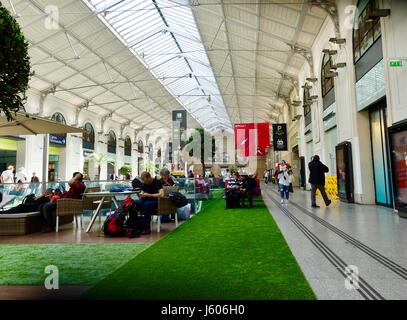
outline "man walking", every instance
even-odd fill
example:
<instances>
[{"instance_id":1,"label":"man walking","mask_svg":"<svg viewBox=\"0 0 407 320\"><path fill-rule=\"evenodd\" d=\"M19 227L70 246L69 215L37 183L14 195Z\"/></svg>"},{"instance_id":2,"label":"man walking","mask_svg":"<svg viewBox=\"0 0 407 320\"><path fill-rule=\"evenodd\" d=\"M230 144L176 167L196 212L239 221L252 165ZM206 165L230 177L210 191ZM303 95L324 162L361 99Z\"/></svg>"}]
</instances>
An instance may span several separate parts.
<instances>
[{"instance_id":1,"label":"man walking","mask_svg":"<svg viewBox=\"0 0 407 320\"><path fill-rule=\"evenodd\" d=\"M311 200L313 208L320 208L316 203L316 192L318 188L324 200L326 206L329 206L331 204L331 200L328 197L325 191L325 172L329 172L329 168L322 163L318 155L315 155L312 159L308 166L310 171L309 182L311 185Z\"/></svg>"}]
</instances>

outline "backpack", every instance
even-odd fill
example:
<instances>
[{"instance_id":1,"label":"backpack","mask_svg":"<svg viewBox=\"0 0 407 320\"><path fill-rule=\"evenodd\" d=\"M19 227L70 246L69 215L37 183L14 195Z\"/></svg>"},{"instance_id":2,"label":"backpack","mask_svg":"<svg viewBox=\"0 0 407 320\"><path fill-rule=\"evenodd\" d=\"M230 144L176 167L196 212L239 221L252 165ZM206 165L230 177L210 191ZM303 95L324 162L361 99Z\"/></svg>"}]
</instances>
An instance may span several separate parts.
<instances>
[{"instance_id":1,"label":"backpack","mask_svg":"<svg viewBox=\"0 0 407 320\"><path fill-rule=\"evenodd\" d=\"M241 203L240 205L241 199L241 195L240 190L236 189L230 189L226 191L226 209L239 208L241 207Z\"/></svg>"},{"instance_id":2,"label":"backpack","mask_svg":"<svg viewBox=\"0 0 407 320\"><path fill-rule=\"evenodd\" d=\"M26 195L23 200L22 203L22 204L26 204L35 202L36 197L35 194L28 194L30 195Z\"/></svg>"},{"instance_id":3,"label":"backpack","mask_svg":"<svg viewBox=\"0 0 407 320\"><path fill-rule=\"evenodd\" d=\"M188 200L187 199L182 193L178 192L170 192L168 196L172 203L178 208L180 208L185 206L188 204Z\"/></svg>"},{"instance_id":4,"label":"backpack","mask_svg":"<svg viewBox=\"0 0 407 320\"><path fill-rule=\"evenodd\" d=\"M113 237L124 236L126 231L124 227L126 216L130 211L132 207L133 206L124 206L118 208L111 214L107 217L103 225L102 229L105 236L109 237Z\"/></svg>"}]
</instances>

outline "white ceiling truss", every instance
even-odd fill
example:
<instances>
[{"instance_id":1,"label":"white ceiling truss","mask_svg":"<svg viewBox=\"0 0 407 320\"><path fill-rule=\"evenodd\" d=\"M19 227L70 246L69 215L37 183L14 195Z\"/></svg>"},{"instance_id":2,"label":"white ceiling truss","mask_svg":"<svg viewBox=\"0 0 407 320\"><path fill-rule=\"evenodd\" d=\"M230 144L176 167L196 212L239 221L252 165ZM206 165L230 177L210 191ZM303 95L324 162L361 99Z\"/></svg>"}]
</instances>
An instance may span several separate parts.
<instances>
[{"instance_id":1,"label":"white ceiling truss","mask_svg":"<svg viewBox=\"0 0 407 320\"><path fill-rule=\"evenodd\" d=\"M75 105L137 129L143 127L150 130L171 127L171 110L185 108L200 125L210 131L231 130L233 123L270 121L269 106L283 107L296 83L297 76L304 62L309 59L309 53L327 15L327 9L312 5L310 0L106 0L15 0L3 3L18 14L18 21L29 43L29 52L35 73L30 82L30 86L40 91L52 94Z\"/></svg>"}]
</instances>

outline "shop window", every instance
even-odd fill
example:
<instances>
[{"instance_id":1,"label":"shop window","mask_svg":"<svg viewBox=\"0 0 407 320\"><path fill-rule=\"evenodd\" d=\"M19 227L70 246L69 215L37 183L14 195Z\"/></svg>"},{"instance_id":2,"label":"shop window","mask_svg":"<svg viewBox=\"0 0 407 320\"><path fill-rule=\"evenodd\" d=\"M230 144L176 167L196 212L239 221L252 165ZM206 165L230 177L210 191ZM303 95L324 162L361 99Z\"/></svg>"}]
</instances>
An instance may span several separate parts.
<instances>
[{"instance_id":1,"label":"shop window","mask_svg":"<svg viewBox=\"0 0 407 320\"><path fill-rule=\"evenodd\" d=\"M82 136L83 142L83 148L86 149L94 150L95 136L94 129L92 125L89 122L84 125L83 134L83 138Z\"/></svg>"},{"instance_id":2,"label":"shop window","mask_svg":"<svg viewBox=\"0 0 407 320\"><path fill-rule=\"evenodd\" d=\"M50 134L49 142L53 144L59 145L63 146L66 145L66 134ZM62 124L66 125L66 121L64 117L61 113L57 112L52 115L51 120L56 122Z\"/></svg>"},{"instance_id":3,"label":"shop window","mask_svg":"<svg viewBox=\"0 0 407 320\"><path fill-rule=\"evenodd\" d=\"M303 96L303 102L304 114L305 126L307 126L312 122L311 113L311 104L310 93L309 91L310 89L306 84L304 89Z\"/></svg>"},{"instance_id":4,"label":"shop window","mask_svg":"<svg viewBox=\"0 0 407 320\"><path fill-rule=\"evenodd\" d=\"M116 152L116 144L117 146L116 140L116 136L114 132L114 131L110 130L108 136L108 152L111 153L115 154Z\"/></svg>"},{"instance_id":5,"label":"shop window","mask_svg":"<svg viewBox=\"0 0 407 320\"><path fill-rule=\"evenodd\" d=\"M138 145L138 146L137 150L139 154L139 158L140 156L142 157L143 152L144 154L144 146L142 140L139 140Z\"/></svg>"},{"instance_id":6,"label":"shop window","mask_svg":"<svg viewBox=\"0 0 407 320\"><path fill-rule=\"evenodd\" d=\"M324 54L321 70L321 77L322 93L322 97L325 97L334 87L334 79L332 78L326 78L325 75L331 71L333 63L332 62L332 58L329 54Z\"/></svg>"},{"instance_id":7,"label":"shop window","mask_svg":"<svg viewBox=\"0 0 407 320\"><path fill-rule=\"evenodd\" d=\"M131 140L129 136L128 135L125 139L124 146L124 152L125 156L131 156L132 149L132 145Z\"/></svg>"},{"instance_id":8,"label":"shop window","mask_svg":"<svg viewBox=\"0 0 407 320\"><path fill-rule=\"evenodd\" d=\"M376 18L376 19L372 21L368 19L370 13L376 8L378 8L377 0L372 0L368 1L364 0L358 2L358 10L359 16L355 20L356 25L353 30L353 38L354 60L355 64L381 35L381 31L380 18Z\"/></svg>"}]
</instances>

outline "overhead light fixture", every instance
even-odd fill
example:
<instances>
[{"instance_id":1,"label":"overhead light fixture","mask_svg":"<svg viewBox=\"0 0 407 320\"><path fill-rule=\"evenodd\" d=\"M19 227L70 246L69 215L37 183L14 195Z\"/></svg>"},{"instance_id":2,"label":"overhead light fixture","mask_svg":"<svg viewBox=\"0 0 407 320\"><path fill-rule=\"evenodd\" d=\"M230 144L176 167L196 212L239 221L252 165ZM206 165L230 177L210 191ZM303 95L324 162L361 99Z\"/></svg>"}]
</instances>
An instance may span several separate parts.
<instances>
[{"instance_id":1,"label":"overhead light fixture","mask_svg":"<svg viewBox=\"0 0 407 320\"><path fill-rule=\"evenodd\" d=\"M368 12L367 21L370 22L374 21L380 18L386 17L390 15L391 11L390 9L374 9L376 10L372 10L369 14Z\"/></svg>"},{"instance_id":2,"label":"overhead light fixture","mask_svg":"<svg viewBox=\"0 0 407 320\"><path fill-rule=\"evenodd\" d=\"M301 88L306 89L310 89L313 87L311 86L306 83L302 86L301 87Z\"/></svg>"},{"instance_id":3,"label":"overhead light fixture","mask_svg":"<svg viewBox=\"0 0 407 320\"><path fill-rule=\"evenodd\" d=\"M328 78L333 78L338 76L338 73L336 72L331 72L333 71L325 73L325 78L330 79Z\"/></svg>"},{"instance_id":4,"label":"overhead light fixture","mask_svg":"<svg viewBox=\"0 0 407 320\"><path fill-rule=\"evenodd\" d=\"M13 12L12 16L15 18L19 18L21 17L20 14L18 14L13 4L12 0L10 0L8 1L11 7Z\"/></svg>"},{"instance_id":5,"label":"overhead light fixture","mask_svg":"<svg viewBox=\"0 0 407 320\"><path fill-rule=\"evenodd\" d=\"M325 54L327 54L331 56L331 55L335 55L337 54L337 50L324 49L321 51Z\"/></svg>"},{"instance_id":6,"label":"overhead light fixture","mask_svg":"<svg viewBox=\"0 0 407 320\"><path fill-rule=\"evenodd\" d=\"M313 83L318 81L318 78L314 77L312 78L306 78L307 81L312 82L313 82Z\"/></svg>"},{"instance_id":7,"label":"overhead light fixture","mask_svg":"<svg viewBox=\"0 0 407 320\"><path fill-rule=\"evenodd\" d=\"M332 69L337 70L335 69L342 68L346 67L346 62L342 62L344 63L337 63L332 65L331 68Z\"/></svg>"},{"instance_id":8,"label":"overhead light fixture","mask_svg":"<svg viewBox=\"0 0 407 320\"><path fill-rule=\"evenodd\" d=\"M344 44L346 43L346 39L344 38L338 38L334 37L336 38L330 38L329 41L330 42L337 44Z\"/></svg>"}]
</instances>

